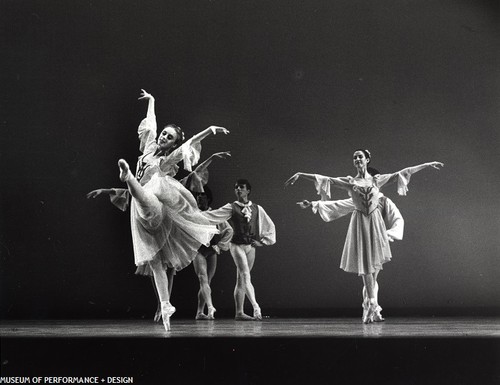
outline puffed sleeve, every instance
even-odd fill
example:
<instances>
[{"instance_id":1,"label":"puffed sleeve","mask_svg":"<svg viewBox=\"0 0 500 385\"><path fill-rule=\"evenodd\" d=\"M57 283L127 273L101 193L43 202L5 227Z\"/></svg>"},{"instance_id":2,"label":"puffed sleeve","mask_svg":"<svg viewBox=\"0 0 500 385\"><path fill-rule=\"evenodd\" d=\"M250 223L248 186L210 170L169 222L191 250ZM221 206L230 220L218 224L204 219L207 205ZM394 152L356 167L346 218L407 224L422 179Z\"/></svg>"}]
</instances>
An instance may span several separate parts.
<instances>
[{"instance_id":1,"label":"puffed sleeve","mask_svg":"<svg viewBox=\"0 0 500 385\"><path fill-rule=\"evenodd\" d=\"M225 222L222 222L217 226L220 232L220 236L221 238L217 245L221 250L225 251L229 250L229 244L232 238L234 232L232 228L227 221L223 221Z\"/></svg>"},{"instance_id":2,"label":"puffed sleeve","mask_svg":"<svg viewBox=\"0 0 500 385\"><path fill-rule=\"evenodd\" d=\"M402 240L404 232L404 220L399 210L395 204L389 198L385 197L384 208L384 221L386 225L387 230L387 234L390 238L398 240Z\"/></svg>"},{"instance_id":3,"label":"puffed sleeve","mask_svg":"<svg viewBox=\"0 0 500 385\"><path fill-rule=\"evenodd\" d=\"M142 153L148 152L152 149L149 147L156 146L156 142L157 128L156 117L153 113L142 120L138 128L138 134L140 142L139 148Z\"/></svg>"},{"instance_id":4,"label":"puffed sleeve","mask_svg":"<svg viewBox=\"0 0 500 385\"><path fill-rule=\"evenodd\" d=\"M198 162L200 158L202 148L200 142L193 143L192 139L190 139L184 143L167 156L165 158L160 167L161 170L164 171L168 170L182 160L184 163L184 170L191 172L193 168Z\"/></svg>"},{"instance_id":5,"label":"puffed sleeve","mask_svg":"<svg viewBox=\"0 0 500 385\"><path fill-rule=\"evenodd\" d=\"M314 214L319 213L319 214L323 221L328 222L332 221L344 216L353 212L355 208L352 199L343 199L345 200L327 201L316 201L312 202L312 210Z\"/></svg>"},{"instance_id":6,"label":"puffed sleeve","mask_svg":"<svg viewBox=\"0 0 500 385\"><path fill-rule=\"evenodd\" d=\"M272 245L276 243L276 231L274 223L262 207L259 204L258 208L259 212L259 234L260 240L263 244L268 245Z\"/></svg>"}]
</instances>

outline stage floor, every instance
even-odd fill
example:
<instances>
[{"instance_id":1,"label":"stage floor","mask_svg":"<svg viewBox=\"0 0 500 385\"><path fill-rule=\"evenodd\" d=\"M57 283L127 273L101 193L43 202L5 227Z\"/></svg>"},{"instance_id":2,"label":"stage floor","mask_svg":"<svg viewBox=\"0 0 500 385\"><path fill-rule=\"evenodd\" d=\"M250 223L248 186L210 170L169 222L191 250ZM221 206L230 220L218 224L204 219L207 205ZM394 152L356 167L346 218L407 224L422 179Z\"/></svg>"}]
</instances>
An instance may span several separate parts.
<instances>
[{"instance_id":1,"label":"stage floor","mask_svg":"<svg viewBox=\"0 0 500 385\"><path fill-rule=\"evenodd\" d=\"M383 322L364 325L358 318L319 318L309 319L279 318L265 319L261 321L237 321L230 319L217 319L213 321L200 321L184 319L177 319L173 317L171 321L172 332L165 332L162 323L155 323L151 320L67 320L1 321L0 326L0 337L112 337L193 338L217 337L230 338L236 337L247 338L257 337L272 338L317 338L332 337L355 338L397 338L426 337L448 338L453 337L500 337L500 319L495 317L473 318L390 318Z\"/></svg>"},{"instance_id":2,"label":"stage floor","mask_svg":"<svg viewBox=\"0 0 500 385\"><path fill-rule=\"evenodd\" d=\"M49 384L53 376L95 376L102 383L111 383L109 378L131 379L134 384L270 384L329 384L398 385L403 384L448 385L473 384L484 385L500 383L500 321L499 317L469 318L462 317L434 318L415 317L407 318L392 317L383 323L363 325L359 318L272 318L261 321L238 322L231 319L217 319L213 321L198 321L173 317L171 333L165 332L162 325L149 320L64 320L0 321L1 351L1 376L49 376Z\"/></svg>"}]
</instances>

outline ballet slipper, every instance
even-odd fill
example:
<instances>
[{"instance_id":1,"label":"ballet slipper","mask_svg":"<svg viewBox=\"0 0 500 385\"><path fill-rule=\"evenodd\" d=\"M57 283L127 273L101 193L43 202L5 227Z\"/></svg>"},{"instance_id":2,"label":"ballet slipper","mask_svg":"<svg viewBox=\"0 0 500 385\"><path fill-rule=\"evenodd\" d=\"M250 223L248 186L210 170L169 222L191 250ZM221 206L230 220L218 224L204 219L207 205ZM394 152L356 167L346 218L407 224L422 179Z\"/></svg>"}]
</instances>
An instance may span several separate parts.
<instances>
[{"instance_id":1,"label":"ballet slipper","mask_svg":"<svg viewBox=\"0 0 500 385\"><path fill-rule=\"evenodd\" d=\"M128 164L124 159L120 159L118 162L118 165L120 169L120 172L119 177L122 182L126 182L130 177L131 175L130 168Z\"/></svg>"},{"instance_id":2,"label":"ballet slipper","mask_svg":"<svg viewBox=\"0 0 500 385\"><path fill-rule=\"evenodd\" d=\"M208 320L209 318L208 316L203 313L197 313L195 319L196 320Z\"/></svg>"},{"instance_id":3,"label":"ballet slipper","mask_svg":"<svg viewBox=\"0 0 500 385\"><path fill-rule=\"evenodd\" d=\"M262 320L262 316L260 307L255 307L254 310L253 315L254 319L258 320Z\"/></svg>"},{"instance_id":4,"label":"ballet slipper","mask_svg":"<svg viewBox=\"0 0 500 385\"><path fill-rule=\"evenodd\" d=\"M216 311L215 307L211 306L212 307L208 307L208 318L209 320L213 320L215 319L215 315L214 317Z\"/></svg>"},{"instance_id":5,"label":"ballet slipper","mask_svg":"<svg viewBox=\"0 0 500 385\"><path fill-rule=\"evenodd\" d=\"M168 301L162 301L161 304L161 308L163 323L164 326L166 331L170 331L171 330L170 323L170 317L175 313L176 309L175 307L171 305Z\"/></svg>"},{"instance_id":6,"label":"ballet slipper","mask_svg":"<svg viewBox=\"0 0 500 385\"><path fill-rule=\"evenodd\" d=\"M254 318L243 313L235 316L235 320L238 321L251 321L255 320Z\"/></svg>"}]
</instances>

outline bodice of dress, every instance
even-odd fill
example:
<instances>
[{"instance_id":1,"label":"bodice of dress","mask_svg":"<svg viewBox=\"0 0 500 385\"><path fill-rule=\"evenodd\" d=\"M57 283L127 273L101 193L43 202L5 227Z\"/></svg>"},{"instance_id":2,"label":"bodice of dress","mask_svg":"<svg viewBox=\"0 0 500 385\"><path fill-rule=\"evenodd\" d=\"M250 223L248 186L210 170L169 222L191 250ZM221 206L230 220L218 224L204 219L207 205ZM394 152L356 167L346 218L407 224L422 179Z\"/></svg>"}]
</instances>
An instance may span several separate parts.
<instances>
[{"instance_id":1,"label":"bodice of dress","mask_svg":"<svg viewBox=\"0 0 500 385\"><path fill-rule=\"evenodd\" d=\"M356 210L360 211L365 215L370 215L374 210L378 208L380 195L380 191L373 179L368 180L364 180L353 178L351 182L352 186L349 192L354 204Z\"/></svg>"},{"instance_id":2,"label":"bodice of dress","mask_svg":"<svg viewBox=\"0 0 500 385\"><path fill-rule=\"evenodd\" d=\"M168 158L164 157L165 156L159 157L154 156L154 152L144 154L139 157L137 164L136 171L136 179L143 185L147 183L151 179L153 175L159 173L163 176L167 175L173 177L177 174L178 170L177 164L167 161Z\"/></svg>"}]
</instances>

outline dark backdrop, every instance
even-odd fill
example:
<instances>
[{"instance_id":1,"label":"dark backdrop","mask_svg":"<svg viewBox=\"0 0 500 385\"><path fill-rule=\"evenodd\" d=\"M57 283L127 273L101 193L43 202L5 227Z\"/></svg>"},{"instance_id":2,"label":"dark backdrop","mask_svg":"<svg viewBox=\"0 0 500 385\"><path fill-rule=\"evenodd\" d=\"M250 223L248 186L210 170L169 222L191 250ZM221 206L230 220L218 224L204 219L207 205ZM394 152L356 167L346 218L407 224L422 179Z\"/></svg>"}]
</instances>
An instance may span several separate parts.
<instances>
[{"instance_id":1,"label":"dark backdrop","mask_svg":"<svg viewBox=\"0 0 500 385\"><path fill-rule=\"evenodd\" d=\"M285 190L282 183L297 170L341 177L353 173L352 152L359 147L372 150L373 166L386 173L434 159L446 163L442 171L427 169L413 176L407 197L398 197L394 186L385 190L400 208L406 220L405 240L393 244L393 259L380 275L381 304L395 313L412 311L473 314L494 312L500 303L499 264L499 95L499 7L494 1L320 1L13 1L2 1L0 13L2 29L1 114L1 318L43 318L152 317L156 303L149 280L135 276L128 214L116 210L106 199L86 200L85 193L97 187L119 187L117 160L122 157L134 165L139 154L136 128L146 111L146 102L136 100L142 87L156 96L158 124L176 122L189 136L214 123L230 129L231 135L206 138L202 158L215 151L231 150L233 159L213 162L210 183L217 207L233 199L232 184L237 177L247 177L253 184L252 199L264 207L277 224L277 245L259 249L252 279L262 308L269 315L359 314L361 302L361 279L338 268L349 219L328 223L294 205L301 198L316 199L312 184L303 180ZM213 283L214 301L220 316L231 316L235 268L228 252L221 256ZM198 283L191 266L177 275L172 299L182 315L194 316ZM342 191L335 191L334 198L344 198Z\"/></svg>"}]
</instances>

